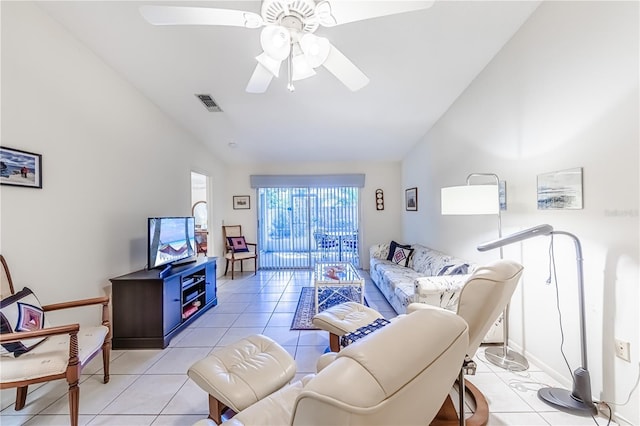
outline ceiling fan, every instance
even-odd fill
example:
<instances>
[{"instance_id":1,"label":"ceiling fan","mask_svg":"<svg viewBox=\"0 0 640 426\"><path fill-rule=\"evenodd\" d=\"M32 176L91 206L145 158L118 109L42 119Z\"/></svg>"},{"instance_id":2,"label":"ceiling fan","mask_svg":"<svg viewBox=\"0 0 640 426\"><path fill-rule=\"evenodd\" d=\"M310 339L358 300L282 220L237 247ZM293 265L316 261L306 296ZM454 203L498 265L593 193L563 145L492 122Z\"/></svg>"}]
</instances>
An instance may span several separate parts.
<instances>
[{"instance_id":1,"label":"ceiling fan","mask_svg":"<svg viewBox=\"0 0 640 426\"><path fill-rule=\"evenodd\" d=\"M172 6L140 6L140 13L152 25L213 25L245 27L251 29L263 27L260 37L263 53L256 57L257 64L246 88L247 93L262 93L266 91L273 77L279 77L282 61L287 61L288 82L287 87L290 91L294 90L293 82L316 75L315 69L323 66L352 91L356 91L369 84L369 78L326 38L313 35L319 26L330 27L356 21L429 8L435 0L420 1L416 0L405 1L357 0L262 0L261 14L246 11L214 8Z\"/></svg>"}]
</instances>

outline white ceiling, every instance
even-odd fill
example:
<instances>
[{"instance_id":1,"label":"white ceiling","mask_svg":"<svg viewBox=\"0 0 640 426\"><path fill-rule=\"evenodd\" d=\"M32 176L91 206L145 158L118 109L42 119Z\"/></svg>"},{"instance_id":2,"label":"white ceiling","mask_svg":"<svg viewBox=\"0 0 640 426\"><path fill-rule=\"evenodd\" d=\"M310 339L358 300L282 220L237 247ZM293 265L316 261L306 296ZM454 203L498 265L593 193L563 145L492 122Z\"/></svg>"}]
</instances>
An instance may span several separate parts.
<instances>
[{"instance_id":1,"label":"white ceiling","mask_svg":"<svg viewBox=\"0 0 640 426\"><path fill-rule=\"evenodd\" d=\"M326 37L370 78L369 86L353 93L322 67L317 76L295 83L296 91L291 94L286 88L285 78L274 79L265 94L248 94L245 88L255 66L255 56L261 53L259 29L212 26L152 26L143 19L138 10L140 4L199 6L247 10L260 13L260 1L148 2L124 1L50 1L37 3L155 104L205 144L222 160L231 163L311 161L400 160L422 137L528 18L540 1L438 1L429 9L361 21L330 28L320 27L316 34ZM220 114L208 112L196 97L196 93L210 93L223 110Z\"/></svg>"}]
</instances>

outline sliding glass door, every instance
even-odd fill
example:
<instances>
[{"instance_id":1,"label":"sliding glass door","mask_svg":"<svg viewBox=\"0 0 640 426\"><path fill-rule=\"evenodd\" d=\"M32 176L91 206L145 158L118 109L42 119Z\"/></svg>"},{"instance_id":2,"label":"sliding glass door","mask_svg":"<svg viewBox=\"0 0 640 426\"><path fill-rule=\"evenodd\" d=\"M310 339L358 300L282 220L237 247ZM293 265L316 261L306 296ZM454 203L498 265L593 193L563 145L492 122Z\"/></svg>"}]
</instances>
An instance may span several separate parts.
<instances>
[{"instance_id":1,"label":"sliding glass door","mask_svg":"<svg viewBox=\"0 0 640 426\"><path fill-rule=\"evenodd\" d=\"M359 268L359 187L304 187L300 188L258 188L259 234L259 243L261 254L259 258L260 268L265 269L292 268L310 268L318 261L349 261Z\"/></svg>"}]
</instances>

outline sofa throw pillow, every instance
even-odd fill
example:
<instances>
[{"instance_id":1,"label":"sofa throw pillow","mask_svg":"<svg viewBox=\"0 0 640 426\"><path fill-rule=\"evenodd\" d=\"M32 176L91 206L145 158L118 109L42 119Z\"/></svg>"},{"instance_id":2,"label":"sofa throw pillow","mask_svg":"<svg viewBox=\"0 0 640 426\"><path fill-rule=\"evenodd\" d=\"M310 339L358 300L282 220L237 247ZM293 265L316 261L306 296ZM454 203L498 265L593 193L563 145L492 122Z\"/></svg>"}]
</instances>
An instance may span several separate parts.
<instances>
[{"instance_id":1,"label":"sofa throw pillow","mask_svg":"<svg viewBox=\"0 0 640 426\"><path fill-rule=\"evenodd\" d=\"M0 334L16 332L33 331L44 328L45 315L40 303L36 297L30 289L25 287L20 291L0 301ZM27 352L46 339L46 337L40 337L2 344L0 347L0 354L4 356L10 356L17 357Z\"/></svg>"},{"instance_id":2,"label":"sofa throw pillow","mask_svg":"<svg viewBox=\"0 0 640 426\"><path fill-rule=\"evenodd\" d=\"M228 242L231 247L232 247L234 252L248 252L249 250L244 237L242 236L238 236L240 237L227 237Z\"/></svg>"},{"instance_id":3,"label":"sofa throw pillow","mask_svg":"<svg viewBox=\"0 0 640 426\"><path fill-rule=\"evenodd\" d=\"M395 241L391 240L389 252L387 256L387 260L392 261L395 253L396 248L398 247L406 249L411 249L411 245L404 245L400 244Z\"/></svg>"},{"instance_id":4,"label":"sofa throw pillow","mask_svg":"<svg viewBox=\"0 0 640 426\"><path fill-rule=\"evenodd\" d=\"M414 250L410 248L405 248L398 246L395 250L394 254L391 261L399 265L407 267L409 259Z\"/></svg>"},{"instance_id":5,"label":"sofa throw pillow","mask_svg":"<svg viewBox=\"0 0 640 426\"><path fill-rule=\"evenodd\" d=\"M437 276L450 275L463 275L468 274L469 265L465 263L463 264L452 264L446 265L442 268L440 270L437 274Z\"/></svg>"}]
</instances>

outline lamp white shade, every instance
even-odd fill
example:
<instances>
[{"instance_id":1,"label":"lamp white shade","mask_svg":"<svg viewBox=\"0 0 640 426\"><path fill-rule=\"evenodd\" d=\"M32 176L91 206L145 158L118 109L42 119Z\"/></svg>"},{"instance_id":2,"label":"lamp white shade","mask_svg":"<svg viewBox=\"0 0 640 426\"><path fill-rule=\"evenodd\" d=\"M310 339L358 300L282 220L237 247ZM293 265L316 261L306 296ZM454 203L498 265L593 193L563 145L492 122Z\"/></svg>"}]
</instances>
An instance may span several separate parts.
<instances>
[{"instance_id":1,"label":"lamp white shade","mask_svg":"<svg viewBox=\"0 0 640 426\"><path fill-rule=\"evenodd\" d=\"M322 65L327 59L331 49L331 46L327 38L319 37L309 33L306 33L300 40L300 46L309 64L312 68L316 68Z\"/></svg>"},{"instance_id":2,"label":"lamp white shade","mask_svg":"<svg viewBox=\"0 0 640 426\"><path fill-rule=\"evenodd\" d=\"M467 185L463 186L447 187L441 189L441 215L480 215L489 214L498 215L500 207L498 185Z\"/></svg>"},{"instance_id":3,"label":"lamp white shade","mask_svg":"<svg viewBox=\"0 0 640 426\"><path fill-rule=\"evenodd\" d=\"M291 37L289 31L284 26L266 26L262 31L260 36L261 44L265 53L275 60L279 60L281 61L285 59L289 56L291 48Z\"/></svg>"},{"instance_id":4,"label":"lamp white shade","mask_svg":"<svg viewBox=\"0 0 640 426\"><path fill-rule=\"evenodd\" d=\"M294 56L292 60L292 67L293 71L291 80L296 81L308 78L316 75L316 73L307 61L305 55L301 53L301 54Z\"/></svg>"}]
</instances>

